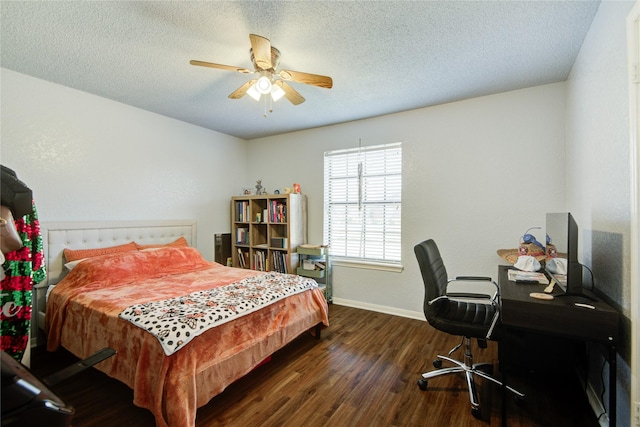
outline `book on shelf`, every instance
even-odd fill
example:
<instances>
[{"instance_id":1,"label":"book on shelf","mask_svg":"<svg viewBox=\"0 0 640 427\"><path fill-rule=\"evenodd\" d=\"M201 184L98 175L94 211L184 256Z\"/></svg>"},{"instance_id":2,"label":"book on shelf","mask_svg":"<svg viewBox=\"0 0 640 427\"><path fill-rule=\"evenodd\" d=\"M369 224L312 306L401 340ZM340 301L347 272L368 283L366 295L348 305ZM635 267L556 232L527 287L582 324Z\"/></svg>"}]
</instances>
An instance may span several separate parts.
<instances>
[{"instance_id":1,"label":"book on shelf","mask_svg":"<svg viewBox=\"0 0 640 427\"><path fill-rule=\"evenodd\" d=\"M236 201L236 206L235 213L236 211L235 220L237 222L248 222L250 221L249 210L249 202L247 201Z\"/></svg>"},{"instance_id":2,"label":"book on shelf","mask_svg":"<svg viewBox=\"0 0 640 427\"><path fill-rule=\"evenodd\" d=\"M249 242L249 229L244 227L238 227L236 230L236 244L240 244L247 245Z\"/></svg>"},{"instance_id":3,"label":"book on shelf","mask_svg":"<svg viewBox=\"0 0 640 427\"><path fill-rule=\"evenodd\" d=\"M261 251L256 251L254 254L254 270L263 271L267 271L269 266L268 265L268 261L266 255L266 251L263 251L259 250Z\"/></svg>"},{"instance_id":4,"label":"book on shelf","mask_svg":"<svg viewBox=\"0 0 640 427\"><path fill-rule=\"evenodd\" d=\"M286 223L286 214L287 216L286 208L286 204L279 202L275 200L272 200L269 207L269 221L275 223Z\"/></svg>"},{"instance_id":5,"label":"book on shelf","mask_svg":"<svg viewBox=\"0 0 640 427\"><path fill-rule=\"evenodd\" d=\"M288 271L286 254L281 251L273 251L272 254L273 270L277 272L284 273L286 274Z\"/></svg>"},{"instance_id":6,"label":"book on shelf","mask_svg":"<svg viewBox=\"0 0 640 427\"><path fill-rule=\"evenodd\" d=\"M245 252L244 252L239 248L237 248L238 256L238 263L241 269L242 268L246 268L246 265Z\"/></svg>"},{"instance_id":7,"label":"book on shelf","mask_svg":"<svg viewBox=\"0 0 640 427\"><path fill-rule=\"evenodd\" d=\"M270 246L276 248L286 248L287 246L287 238L285 237L271 237L270 240Z\"/></svg>"}]
</instances>

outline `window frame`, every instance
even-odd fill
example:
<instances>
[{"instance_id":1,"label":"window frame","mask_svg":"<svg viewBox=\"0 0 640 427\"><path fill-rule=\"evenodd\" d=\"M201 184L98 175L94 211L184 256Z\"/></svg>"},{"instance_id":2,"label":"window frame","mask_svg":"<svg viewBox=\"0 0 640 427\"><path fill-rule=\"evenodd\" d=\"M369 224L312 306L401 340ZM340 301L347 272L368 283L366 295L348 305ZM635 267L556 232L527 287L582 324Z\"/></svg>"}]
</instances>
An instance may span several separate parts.
<instances>
[{"instance_id":1,"label":"window frame","mask_svg":"<svg viewBox=\"0 0 640 427\"><path fill-rule=\"evenodd\" d=\"M324 210L323 233L324 240L328 243L333 265L350 267L399 272L403 270L402 261L402 169L403 165L402 156L402 142L396 142L380 145L328 151L324 153ZM330 202L333 187L332 180L351 180L353 190L353 181L357 179L357 187L359 210L371 211L375 205L383 205L383 216L385 220L381 226L382 239L386 240L388 235L397 239L395 243L391 243L391 257L386 257L387 249L383 250L383 257L353 256L337 255L331 246L330 233L332 205L343 205L344 216L353 211L354 191L344 190L351 195L344 195L345 199L340 202ZM389 157L384 157L383 166L373 164L375 158L371 158L369 168L364 163L361 169L362 173L354 177L354 168L359 163L368 161L367 153L398 150L398 162L392 163L391 172L386 168ZM331 176L331 165L335 168L336 164L329 164L330 158L336 156L348 156L344 161L344 175L336 176ZM372 180L376 177L383 182L375 200L366 197L367 179ZM394 207L399 211L396 215L386 213L385 208ZM349 239L347 235L348 231L343 235L344 245L348 246ZM347 229L348 218L340 225ZM359 226L366 226L368 222L364 224L361 216ZM351 241L360 242L360 239L351 237ZM390 227L397 231L385 231ZM343 189L350 185L342 183ZM397 254L397 259L393 259L393 254ZM381 202L379 196L384 197ZM350 249L344 247L345 252ZM394 172L393 167L399 170ZM370 246L375 244L369 241Z\"/></svg>"}]
</instances>

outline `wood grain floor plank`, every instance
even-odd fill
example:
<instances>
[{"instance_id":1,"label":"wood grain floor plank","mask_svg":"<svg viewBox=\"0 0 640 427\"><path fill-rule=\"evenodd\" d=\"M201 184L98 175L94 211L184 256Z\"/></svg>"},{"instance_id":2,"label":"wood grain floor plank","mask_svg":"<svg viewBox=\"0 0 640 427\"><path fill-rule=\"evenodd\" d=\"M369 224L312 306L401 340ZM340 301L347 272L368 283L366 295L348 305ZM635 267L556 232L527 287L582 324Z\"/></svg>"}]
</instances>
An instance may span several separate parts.
<instances>
[{"instance_id":1,"label":"wood grain floor plank","mask_svg":"<svg viewBox=\"0 0 640 427\"><path fill-rule=\"evenodd\" d=\"M446 354L460 339L434 330L426 322L342 306L330 305L330 327L324 330L320 341L307 333L273 355L272 360L230 386L198 411L196 427L232 426L290 427L393 426L501 426L501 390L490 382L480 380L477 384L483 410L481 420L472 417L465 380L459 374L430 380L428 390L422 391L415 385L421 373L432 370L432 361L437 353ZM59 385L55 389L61 397L77 409L73 427L123 426L150 427L156 425L149 411L133 406L133 392L122 384L91 368ZM533 376L514 377L514 384L523 385L528 399L521 407L508 400L508 423L509 427L540 426L598 426L597 422L579 386L573 379ZM32 358L32 371L41 378L78 360L65 351L50 353L36 348ZM474 349L474 360L491 362L498 374L497 343L491 342L486 350Z\"/></svg>"}]
</instances>

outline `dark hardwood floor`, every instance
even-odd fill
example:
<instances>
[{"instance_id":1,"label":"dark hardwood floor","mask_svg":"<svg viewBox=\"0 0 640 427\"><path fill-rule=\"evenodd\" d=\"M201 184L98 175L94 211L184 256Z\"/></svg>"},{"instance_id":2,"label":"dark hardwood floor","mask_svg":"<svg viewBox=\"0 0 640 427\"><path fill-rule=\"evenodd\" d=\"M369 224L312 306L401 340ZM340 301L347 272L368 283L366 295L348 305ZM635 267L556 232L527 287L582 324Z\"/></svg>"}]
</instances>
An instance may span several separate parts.
<instances>
[{"instance_id":1,"label":"dark hardwood floor","mask_svg":"<svg viewBox=\"0 0 640 427\"><path fill-rule=\"evenodd\" d=\"M270 361L230 386L198 411L196 426L501 426L502 390L488 381L477 380L482 407L481 420L472 417L465 381L462 376L448 376L430 380L428 390L422 391L415 385L421 373L433 369L432 360L437 353L445 354L460 340L430 328L426 322L336 305L330 305L330 327L324 330L320 341L306 334L275 354ZM598 422L587 402L582 389L573 375L551 376L524 374L510 377L510 384L526 393L526 401L520 405L512 398L507 399L507 426L597 426ZM89 369L57 385L55 390L63 400L77 409L73 426L155 426L151 413L132 404L132 390L94 369ZM42 378L78 360L65 351L50 353L37 348L32 355L32 371ZM488 348L481 350L474 346L475 362L493 362L497 374L497 344L491 341Z\"/></svg>"}]
</instances>

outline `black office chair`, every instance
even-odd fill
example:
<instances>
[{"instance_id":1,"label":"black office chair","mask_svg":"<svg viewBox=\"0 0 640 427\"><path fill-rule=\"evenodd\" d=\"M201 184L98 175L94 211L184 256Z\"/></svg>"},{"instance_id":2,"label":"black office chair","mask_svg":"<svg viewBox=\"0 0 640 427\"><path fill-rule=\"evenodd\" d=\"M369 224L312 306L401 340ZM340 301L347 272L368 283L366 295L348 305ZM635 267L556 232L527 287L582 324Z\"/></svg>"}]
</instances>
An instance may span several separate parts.
<instances>
[{"instance_id":1,"label":"black office chair","mask_svg":"<svg viewBox=\"0 0 640 427\"><path fill-rule=\"evenodd\" d=\"M457 277L452 280L448 279L447 272L436 243L430 239L416 245L414 249L420 268L425 286L424 313L429 324L438 330L462 337L461 342L448 352L447 356L437 355L433 363L436 370L422 374L418 384L421 390L426 390L429 378L461 372L465 374L470 396L472 414L478 419L480 415L480 407L474 382L474 374L503 386L500 381L492 377L493 365L488 363L474 364L471 349L471 338L477 338L480 348L487 348L486 339L495 339L499 319L498 286L490 277ZM456 281L493 283L495 290L491 295L486 294L448 291L449 284ZM464 361L460 361L449 357L465 343ZM508 390L515 394L518 399L523 399L525 395L507 385ZM452 363L454 367L442 368L442 360Z\"/></svg>"}]
</instances>

